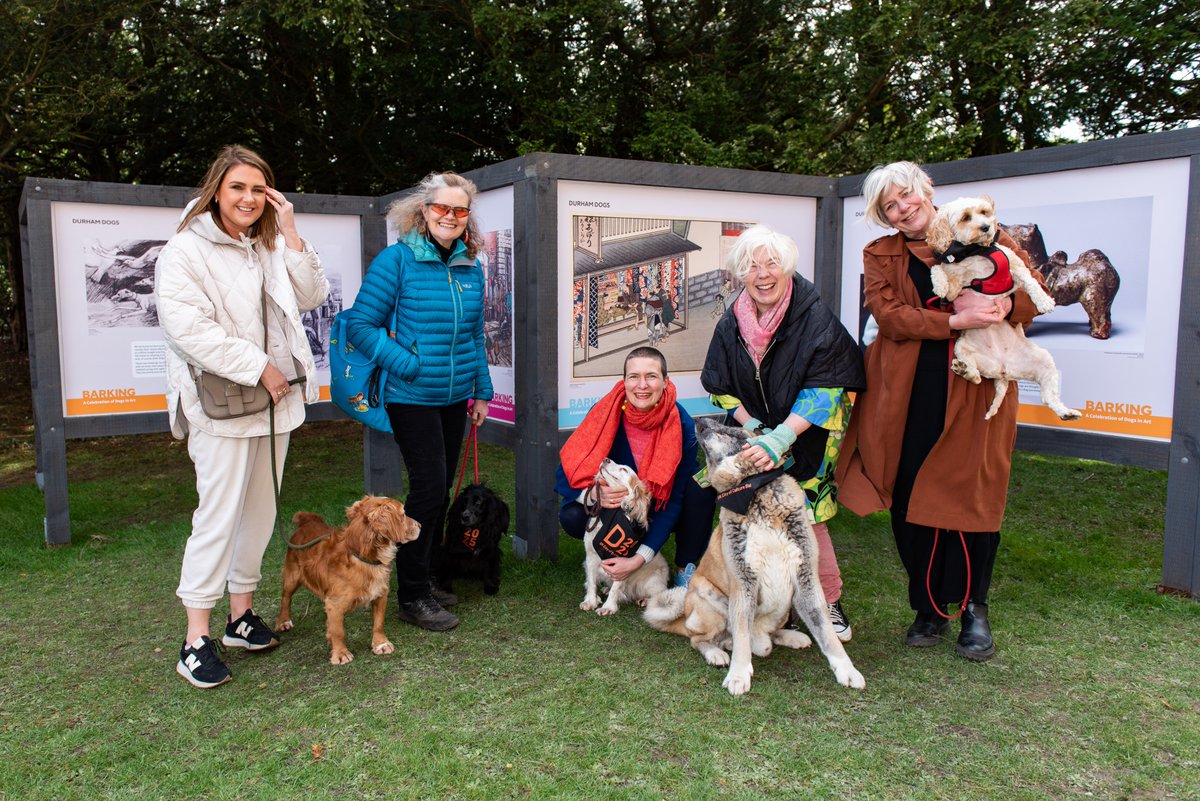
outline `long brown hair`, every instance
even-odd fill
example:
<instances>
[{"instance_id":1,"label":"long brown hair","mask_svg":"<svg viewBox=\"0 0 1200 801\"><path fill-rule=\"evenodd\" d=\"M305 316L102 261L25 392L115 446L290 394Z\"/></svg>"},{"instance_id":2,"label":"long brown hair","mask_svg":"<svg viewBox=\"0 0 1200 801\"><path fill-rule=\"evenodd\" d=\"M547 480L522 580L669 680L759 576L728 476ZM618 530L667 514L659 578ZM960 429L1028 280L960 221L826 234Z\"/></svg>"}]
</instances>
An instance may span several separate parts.
<instances>
[{"instance_id":1,"label":"long brown hair","mask_svg":"<svg viewBox=\"0 0 1200 801\"><path fill-rule=\"evenodd\" d=\"M220 227L220 214L216 197L227 171L236 165L247 165L258 169L263 173L268 187L275 188L275 181L272 170L263 158L253 151L241 145L227 145L218 152L196 192L194 204L186 214L176 231L183 231L193 219L208 211ZM250 228L251 237L258 237L262 245L273 251L280 232L274 206L265 199L263 213Z\"/></svg>"},{"instance_id":2,"label":"long brown hair","mask_svg":"<svg viewBox=\"0 0 1200 801\"><path fill-rule=\"evenodd\" d=\"M469 198L469 203L473 206L478 193L477 187L471 180L453 172L434 173L425 177L414 192L395 201L388 208L387 219L397 228L400 238L404 238L415 229L423 236L429 235L423 213L425 205L433 202L436 190L444 188L454 188L463 190ZM466 247L468 257L474 259L482 246L482 238L473 214L468 216L466 228L463 233L462 238Z\"/></svg>"}]
</instances>

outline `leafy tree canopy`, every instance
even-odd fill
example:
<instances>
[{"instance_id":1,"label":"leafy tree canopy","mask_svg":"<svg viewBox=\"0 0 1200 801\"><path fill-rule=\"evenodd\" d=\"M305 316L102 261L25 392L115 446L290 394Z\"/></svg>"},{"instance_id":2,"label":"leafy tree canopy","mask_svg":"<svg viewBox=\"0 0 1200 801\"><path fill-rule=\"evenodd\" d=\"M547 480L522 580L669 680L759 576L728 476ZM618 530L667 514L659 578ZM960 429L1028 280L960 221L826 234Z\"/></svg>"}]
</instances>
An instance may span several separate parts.
<instances>
[{"instance_id":1,"label":"leafy tree canopy","mask_svg":"<svg viewBox=\"0 0 1200 801\"><path fill-rule=\"evenodd\" d=\"M21 320L16 204L23 175L193 186L220 145L241 141L269 159L283 188L322 193L378 194L409 186L431 169L467 170L534 150L814 174L849 174L893 158L939 161L1047 146L1063 140L1059 132L1069 121L1091 139L1195 125L1200 118L1200 5L1187 0L450 0L10 0L0 6L0 258L7 271L0 301L17 336Z\"/></svg>"}]
</instances>

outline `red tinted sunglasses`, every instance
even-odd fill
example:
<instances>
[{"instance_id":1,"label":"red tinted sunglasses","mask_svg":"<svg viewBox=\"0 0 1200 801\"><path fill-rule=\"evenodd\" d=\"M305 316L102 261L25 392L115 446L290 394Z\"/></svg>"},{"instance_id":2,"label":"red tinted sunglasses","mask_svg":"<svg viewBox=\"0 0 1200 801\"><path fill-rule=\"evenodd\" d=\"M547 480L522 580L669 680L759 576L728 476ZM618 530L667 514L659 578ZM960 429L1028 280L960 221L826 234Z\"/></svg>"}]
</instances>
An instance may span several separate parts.
<instances>
[{"instance_id":1,"label":"red tinted sunglasses","mask_svg":"<svg viewBox=\"0 0 1200 801\"><path fill-rule=\"evenodd\" d=\"M468 216L470 212L470 207L453 206L439 203L430 203L426 206L439 216L445 216L453 213L453 216L460 219Z\"/></svg>"}]
</instances>

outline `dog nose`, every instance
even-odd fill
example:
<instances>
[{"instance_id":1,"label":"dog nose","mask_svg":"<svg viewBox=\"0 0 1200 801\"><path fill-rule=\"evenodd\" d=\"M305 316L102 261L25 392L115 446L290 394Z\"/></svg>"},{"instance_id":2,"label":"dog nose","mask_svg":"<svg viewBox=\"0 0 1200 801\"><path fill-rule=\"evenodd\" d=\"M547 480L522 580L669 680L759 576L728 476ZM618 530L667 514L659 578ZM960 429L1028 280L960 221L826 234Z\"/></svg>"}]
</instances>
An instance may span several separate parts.
<instances>
[{"instance_id":1,"label":"dog nose","mask_svg":"<svg viewBox=\"0 0 1200 801\"><path fill-rule=\"evenodd\" d=\"M985 233L989 231L990 229L990 224L986 223L984 223L980 225L980 231Z\"/></svg>"}]
</instances>

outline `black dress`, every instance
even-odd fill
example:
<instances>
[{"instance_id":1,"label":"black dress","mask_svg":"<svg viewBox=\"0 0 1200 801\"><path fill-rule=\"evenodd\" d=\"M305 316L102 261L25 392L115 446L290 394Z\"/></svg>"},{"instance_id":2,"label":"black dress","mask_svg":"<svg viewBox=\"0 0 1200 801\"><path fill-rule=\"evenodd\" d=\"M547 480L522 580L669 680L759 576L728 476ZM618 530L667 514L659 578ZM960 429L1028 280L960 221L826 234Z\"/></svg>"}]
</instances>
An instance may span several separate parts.
<instances>
[{"instance_id":1,"label":"black dress","mask_svg":"<svg viewBox=\"0 0 1200 801\"><path fill-rule=\"evenodd\" d=\"M948 371L954 340L923 340L918 358L905 426L891 509L892 527L898 552L909 578L908 594L911 609L931 614L934 608L928 595L931 591L938 606L944 611L946 604L960 602L964 596L967 574L963 553L964 540L970 557L970 601L986 603L999 540L999 532L966 532L960 541L960 533L907 523L906 518L910 496L919 470L942 433L946 414L949 380L960 380ZM923 304L936 303L929 267L910 253L908 273ZM964 498L961 503L971 503L971 498ZM937 549L932 552L936 537Z\"/></svg>"}]
</instances>

